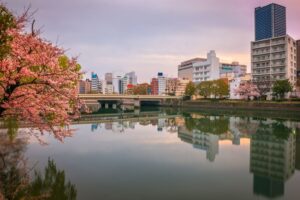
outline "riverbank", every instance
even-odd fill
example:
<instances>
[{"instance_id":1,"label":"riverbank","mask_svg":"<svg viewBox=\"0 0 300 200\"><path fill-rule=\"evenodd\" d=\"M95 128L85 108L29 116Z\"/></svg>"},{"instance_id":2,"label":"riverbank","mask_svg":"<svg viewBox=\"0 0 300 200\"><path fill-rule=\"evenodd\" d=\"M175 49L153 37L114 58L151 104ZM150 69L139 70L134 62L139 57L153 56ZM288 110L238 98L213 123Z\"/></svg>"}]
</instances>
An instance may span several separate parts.
<instances>
[{"instance_id":1,"label":"riverbank","mask_svg":"<svg viewBox=\"0 0 300 200\"><path fill-rule=\"evenodd\" d=\"M300 102L298 101L293 102L293 101L278 102L272 101L243 101L223 100L219 101L203 100L191 100L189 101L185 101L182 103L182 107L185 108L202 109L200 108L209 109L217 109L234 110L238 109L245 110L257 110L276 111L300 111Z\"/></svg>"}]
</instances>

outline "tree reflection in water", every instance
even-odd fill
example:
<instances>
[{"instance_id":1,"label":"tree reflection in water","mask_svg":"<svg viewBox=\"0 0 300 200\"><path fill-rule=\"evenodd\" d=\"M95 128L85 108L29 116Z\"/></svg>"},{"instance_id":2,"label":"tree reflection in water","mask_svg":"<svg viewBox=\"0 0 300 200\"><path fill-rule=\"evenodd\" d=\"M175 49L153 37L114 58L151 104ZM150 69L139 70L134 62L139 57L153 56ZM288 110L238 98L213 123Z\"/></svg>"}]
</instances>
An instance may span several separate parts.
<instances>
[{"instance_id":1,"label":"tree reflection in water","mask_svg":"<svg viewBox=\"0 0 300 200\"><path fill-rule=\"evenodd\" d=\"M0 131L0 200L20 200L27 199L31 200L35 199L52 200L71 200L76 199L77 193L76 187L68 181L66 181L65 172L62 170L57 169L55 162L53 160L49 159L46 167L43 173L36 171L35 170L33 176L29 176L32 170L27 165L27 161L24 155L28 142L28 136L23 134L15 135L13 130Z\"/></svg>"},{"instance_id":2,"label":"tree reflection in water","mask_svg":"<svg viewBox=\"0 0 300 200\"><path fill-rule=\"evenodd\" d=\"M208 160L213 161L215 160L215 156L219 153L219 140L225 139L229 139L233 140L233 144L239 144L239 142L234 143L234 137L237 132L237 136L250 138L250 171L253 175L253 192L255 195L259 195L271 198L279 197L283 195L285 190L285 182L294 175L296 161L295 157L296 147L296 128L299 124L299 122L288 123L283 120L275 120L268 118L236 117L228 116L210 116L190 114L191 115L185 115L185 126L179 128L178 136L184 141L192 144L196 148L201 149L206 151ZM232 136L228 135L229 132Z\"/></svg>"}]
</instances>

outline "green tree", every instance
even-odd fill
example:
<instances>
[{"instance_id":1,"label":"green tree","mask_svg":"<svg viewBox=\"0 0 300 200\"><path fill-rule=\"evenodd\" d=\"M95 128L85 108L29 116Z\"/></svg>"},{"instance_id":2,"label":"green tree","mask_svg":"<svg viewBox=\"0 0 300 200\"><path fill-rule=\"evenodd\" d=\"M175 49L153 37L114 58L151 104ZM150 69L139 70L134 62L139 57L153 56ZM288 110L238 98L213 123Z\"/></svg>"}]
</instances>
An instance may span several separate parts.
<instances>
[{"instance_id":1,"label":"green tree","mask_svg":"<svg viewBox=\"0 0 300 200\"><path fill-rule=\"evenodd\" d=\"M197 86L197 87L199 95L203 96L205 98L209 97L211 95L212 91L211 85L212 87L211 81L204 81L200 82Z\"/></svg>"},{"instance_id":2,"label":"green tree","mask_svg":"<svg viewBox=\"0 0 300 200\"><path fill-rule=\"evenodd\" d=\"M214 96L215 98L218 97L228 96L229 94L229 86L227 82L223 79L217 79L219 80L208 81L208 83L206 84L210 85L210 94Z\"/></svg>"},{"instance_id":3,"label":"green tree","mask_svg":"<svg viewBox=\"0 0 300 200\"><path fill-rule=\"evenodd\" d=\"M229 119L228 117L220 116L207 116L196 120L196 125L195 129L199 130L203 132L208 133L219 135L225 133L229 130Z\"/></svg>"},{"instance_id":4,"label":"green tree","mask_svg":"<svg viewBox=\"0 0 300 200\"><path fill-rule=\"evenodd\" d=\"M48 165L46 166L44 175L43 175L39 172L35 171L35 176L34 180L30 184L28 189L28 193L33 197L41 197L43 196L45 200L54 200L58 199L65 200L75 200L77 195L77 191L75 185L68 181L69 182L66 181L65 172L58 169L57 168L55 162L52 160L48 159Z\"/></svg>"},{"instance_id":5,"label":"green tree","mask_svg":"<svg viewBox=\"0 0 300 200\"><path fill-rule=\"evenodd\" d=\"M284 98L284 94L288 92L291 92L292 90L292 86L288 80L277 80L274 84L272 89L273 93L275 96L281 98L279 99L283 99Z\"/></svg>"},{"instance_id":6,"label":"green tree","mask_svg":"<svg viewBox=\"0 0 300 200\"><path fill-rule=\"evenodd\" d=\"M216 95L218 95L221 99L224 96L228 96L229 94L229 87L228 82L227 82L223 79L219 79L215 81L217 88L217 90Z\"/></svg>"},{"instance_id":7,"label":"green tree","mask_svg":"<svg viewBox=\"0 0 300 200\"><path fill-rule=\"evenodd\" d=\"M185 95L190 97L194 95L196 91L196 87L194 83L193 82L189 82L186 87L185 90Z\"/></svg>"}]
</instances>

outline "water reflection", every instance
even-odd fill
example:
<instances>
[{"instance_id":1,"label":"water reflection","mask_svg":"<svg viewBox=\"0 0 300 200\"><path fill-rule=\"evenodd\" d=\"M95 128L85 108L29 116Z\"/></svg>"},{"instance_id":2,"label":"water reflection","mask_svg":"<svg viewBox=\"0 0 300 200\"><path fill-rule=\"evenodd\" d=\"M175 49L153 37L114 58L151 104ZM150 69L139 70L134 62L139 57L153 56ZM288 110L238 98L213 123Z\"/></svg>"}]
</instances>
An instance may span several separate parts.
<instances>
[{"instance_id":1,"label":"water reflection","mask_svg":"<svg viewBox=\"0 0 300 200\"><path fill-rule=\"evenodd\" d=\"M127 129L134 129L136 125L145 126L152 125L157 127L157 132L164 130L170 133L177 133L181 141L191 144L193 148L206 152L206 159L211 162L215 161L220 150L219 146L219 142L225 140L231 141L232 145L240 145L242 137L250 139L250 172L253 176L253 194L270 198L276 198L284 195L285 187L285 183L289 178L293 176L295 169L300 169L300 123L296 122L253 117L217 115L206 115L195 113L184 113L182 117L160 118L148 120L145 119L136 121L132 120L126 120L115 122L106 122L104 128L113 132L126 132ZM102 124L91 124L92 131L95 131Z\"/></svg>"},{"instance_id":2,"label":"water reflection","mask_svg":"<svg viewBox=\"0 0 300 200\"><path fill-rule=\"evenodd\" d=\"M300 127L297 127L296 130L296 161L295 168L298 170L300 170Z\"/></svg>"},{"instance_id":3,"label":"water reflection","mask_svg":"<svg viewBox=\"0 0 300 200\"><path fill-rule=\"evenodd\" d=\"M32 144L28 151L34 161L54 155L56 162L63 165L74 184L67 182L64 171L58 170L54 161L50 159L43 171L29 174L30 167L27 165L24 153L30 145L27 137L1 135L0 142L0 191L6 199L17 199L16 194L28 197L35 197L47 194L47 199L179 199L198 199L200 191L202 199L220 199L224 193L229 200L241 196L245 199L293 199L298 194L295 189L296 185L300 184L299 173L294 171L300 168L300 123L296 120L283 120L245 115L236 115L189 112L182 113L177 111L155 112L149 110L138 113L127 113L121 116L117 115L111 115L96 117L91 116L78 122L81 125L76 125L77 133L64 144L53 142L47 148ZM232 180L226 181L231 176Z\"/></svg>"},{"instance_id":4,"label":"water reflection","mask_svg":"<svg viewBox=\"0 0 300 200\"><path fill-rule=\"evenodd\" d=\"M259 123L250 118L233 117L223 116L208 116L196 114L192 114L184 117L185 124L179 126L178 131L178 136L182 141L187 142L193 145L193 147L206 151L206 156L209 161L215 161L216 156L219 152L219 140L231 140L233 145L240 145L240 138L249 138L256 131Z\"/></svg>"},{"instance_id":5,"label":"water reflection","mask_svg":"<svg viewBox=\"0 0 300 200\"><path fill-rule=\"evenodd\" d=\"M65 200L72 200L76 199L77 193L75 186L70 182L66 182L65 172L57 169L55 162L50 158L47 165L42 173L36 170L31 176L30 174L34 168L28 166L27 159L24 155L28 142L28 136L20 134L14 138L11 138L5 130L0 133L0 199L16 200L23 199L31 199L54 200L58 199Z\"/></svg>"},{"instance_id":6,"label":"water reflection","mask_svg":"<svg viewBox=\"0 0 300 200\"><path fill-rule=\"evenodd\" d=\"M264 120L266 121L261 121L256 134L252 135L251 139L250 152L250 170L253 174L253 191L255 194L262 195L268 197L276 197L284 195L284 182L290 178L293 174L295 169L296 137L294 133L294 129L292 128L291 124L285 124L281 122L269 120Z\"/></svg>"}]
</instances>

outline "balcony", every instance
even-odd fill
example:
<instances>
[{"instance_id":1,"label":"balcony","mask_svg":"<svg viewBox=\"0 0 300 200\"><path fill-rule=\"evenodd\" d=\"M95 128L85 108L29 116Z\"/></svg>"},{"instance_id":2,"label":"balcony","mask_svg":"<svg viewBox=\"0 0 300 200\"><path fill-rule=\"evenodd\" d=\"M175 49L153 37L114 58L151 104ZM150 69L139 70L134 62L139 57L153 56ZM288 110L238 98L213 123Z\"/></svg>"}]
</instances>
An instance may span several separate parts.
<instances>
[{"instance_id":1,"label":"balcony","mask_svg":"<svg viewBox=\"0 0 300 200\"><path fill-rule=\"evenodd\" d=\"M277 64L272 64L271 67L285 67L285 63L275 63Z\"/></svg>"},{"instance_id":2,"label":"balcony","mask_svg":"<svg viewBox=\"0 0 300 200\"><path fill-rule=\"evenodd\" d=\"M274 50L272 48L271 53L276 53L285 52L287 50L285 48L282 48Z\"/></svg>"},{"instance_id":3,"label":"balcony","mask_svg":"<svg viewBox=\"0 0 300 200\"><path fill-rule=\"evenodd\" d=\"M259 59L255 58L257 59L254 58L252 62L265 62L270 61L270 58L266 58L260 59L262 58Z\"/></svg>"},{"instance_id":4,"label":"balcony","mask_svg":"<svg viewBox=\"0 0 300 200\"><path fill-rule=\"evenodd\" d=\"M283 74L287 73L283 70L284 71L271 71L272 76L274 74Z\"/></svg>"},{"instance_id":5,"label":"balcony","mask_svg":"<svg viewBox=\"0 0 300 200\"><path fill-rule=\"evenodd\" d=\"M282 56L273 56L272 55L271 60L279 60L284 59L287 57L284 55L280 55Z\"/></svg>"},{"instance_id":6,"label":"balcony","mask_svg":"<svg viewBox=\"0 0 300 200\"><path fill-rule=\"evenodd\" d=\"M286 43L286 41L284 40L281 40L277 41L272 41L271 44L272 46L285 45Z\"/></svg>"},{"instance_id":7,"label":"balcony","mask_svg":"<svg viewBox=\"0 0 300 200\"><path fill-rule=\"evenodd\" d=\"M257 69L261 69L270 68L272 66L268 65L264 65L266 66L253 66L253 68Z\"/></svg>"},{"instance_id":8,"label":"balcony","mask_svg":"<svg viewBox=\"0 0 300 200\"><path fill-rule=\"evenodd\" d=\"M270 46L270 45L269 41L268 43L264 43L254 44L252 45L252 49L256 49L268 47Z\"/></svg>"},{"instance_id":9,"label":"balcony","mask_svg":"<svg viewBox=\"0 0 300 200\"><path fill-rule=\"evenodd\" d=\"M270 54L270 51L260 51L256 52L253 52L252 54L253 56L258 55L265 55Z\"/></svg>"}]
</instances>

